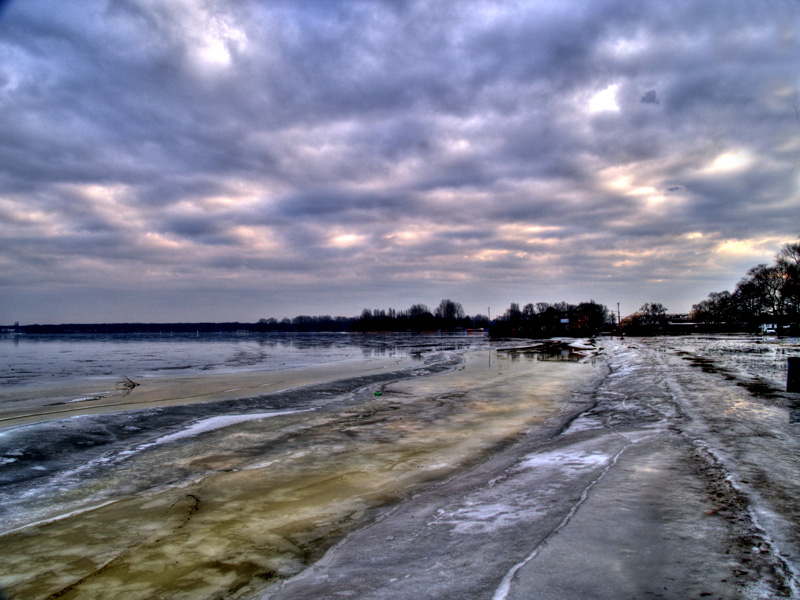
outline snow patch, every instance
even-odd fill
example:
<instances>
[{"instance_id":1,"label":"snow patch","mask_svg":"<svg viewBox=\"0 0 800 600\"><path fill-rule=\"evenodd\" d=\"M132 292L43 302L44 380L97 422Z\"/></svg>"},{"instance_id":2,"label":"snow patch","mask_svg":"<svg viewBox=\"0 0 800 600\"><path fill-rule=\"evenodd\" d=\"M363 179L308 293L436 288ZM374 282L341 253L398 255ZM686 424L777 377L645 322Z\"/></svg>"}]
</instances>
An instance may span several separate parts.
<instances>
[{"instance_id":1,"label":"snow patch","mask_svg":"<svg viewBox=\"0 0 800 600\"><path fill-rule=\"evenodd\" d=\"M112 394L109 392L104 392L96 395L80 397L72 399L67 401L67 403L75 403L93 401L100 400L106 398Z\"/></svg>"}]
</instances>

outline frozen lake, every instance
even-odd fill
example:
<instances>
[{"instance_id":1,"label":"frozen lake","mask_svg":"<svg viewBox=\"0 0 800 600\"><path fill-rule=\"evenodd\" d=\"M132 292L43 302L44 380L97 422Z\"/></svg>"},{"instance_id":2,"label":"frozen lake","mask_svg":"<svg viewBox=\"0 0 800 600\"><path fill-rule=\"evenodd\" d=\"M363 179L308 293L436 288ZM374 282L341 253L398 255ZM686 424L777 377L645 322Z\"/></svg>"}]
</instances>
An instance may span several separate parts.
<instances>
[{"instance_id":1,"label":"frozen lake","mask_svg":"<svg viewBox=\"0 0 800 600\"><path fill-rule=\"evenodd\" d=\"M588 561L589 551L569 549L572 537L589 545L589 529L619 511L614 499L629 498L629 512L616 531L641 528L593 557L616 556L618 569L648 548L649 536L670 524L657 515L685 511L676 543L661 547L664 566L690 550L679 541L703 523L710 547L699 567L723 580L709 587L719 597L796 597L800 559L800 427L793 418L794 397L784 393L786 357L800 353L795 341L723 336L585 341L547 353L531 351L529 342L490 342L484 338L424 336L325 336L296 339L236 339L221 340L81 340L19 341L16 364L33 363L36 347L54 371L39 365L16 384L0 435L0 543L4 549L0 585L11 598L70 597L151 598L255 597L298 598L349 596L384 598L524 598L559 574L546 564L568 564L551 552ZM81 381L102 378L101 388L123 372L143 382L137 389L81 399ZM38 396L59 378L78 396L53 407ZM338 541L337 558L279 591L274 585L303 574ZM673 583L672 599L706 594L689 579ZM355 563L363 555L374 556L373 568L354 577ZM592 562L573 566L578 571L598 568L594 582L614 575ZM437 572L416 558L422 547L441 564ZM658 563L636 585L662 582ZM640 512L655 502L665 503L661 514ZM565 572L558 586L582 584ZM645 489L661 490L647 502L640 497ZM628 474L649 474L646 487ZM30 409L37 417L29 423L19 411ZM183 366L179 377L163 365ZM635 552L622 547L638 538ZM86 370L69 374L70 363ZM373 537L381 530L394 541Z\"/></svg>"}]
</instances>

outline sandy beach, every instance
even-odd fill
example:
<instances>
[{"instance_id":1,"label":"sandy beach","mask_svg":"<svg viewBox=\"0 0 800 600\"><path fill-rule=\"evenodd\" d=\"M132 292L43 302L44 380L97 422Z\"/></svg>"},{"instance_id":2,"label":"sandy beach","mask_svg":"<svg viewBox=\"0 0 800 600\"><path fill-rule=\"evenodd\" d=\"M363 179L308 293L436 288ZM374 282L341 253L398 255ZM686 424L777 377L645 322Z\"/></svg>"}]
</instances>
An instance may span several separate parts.
<instances>
[{"instance_id":1,"label":"sandy beach","mask_svg":"<svg viewBox=\"0 0 800 600\"><path fill-rule=\"evenodd\" d=\"M92 456L101 466L71 465L55 477L52 489L58 501L25 506L25 519L4 528L0 583L7 598L240 598L277 599L328 598L481 598L496 600L531 598L798 598L800 496L797 425L789 419L791 398L777 390L756 395L746 376L722 376L670 341L606 341L592 358L581 361L544 360L534 353L485 351L452 353L435 370L397 360L351 364L352 372L326 368L191 382L176 380L87 408L84 416L65 420L36 406L30 415L4 415L28 426L5 426L4 436L75 423L116 423L147 403L164 425L157 435L130 438L124 445ZM260 407L229 404L266 384L276 387ZM169 411L199 411L191 420Z\"/></svg>"}]
</instances>

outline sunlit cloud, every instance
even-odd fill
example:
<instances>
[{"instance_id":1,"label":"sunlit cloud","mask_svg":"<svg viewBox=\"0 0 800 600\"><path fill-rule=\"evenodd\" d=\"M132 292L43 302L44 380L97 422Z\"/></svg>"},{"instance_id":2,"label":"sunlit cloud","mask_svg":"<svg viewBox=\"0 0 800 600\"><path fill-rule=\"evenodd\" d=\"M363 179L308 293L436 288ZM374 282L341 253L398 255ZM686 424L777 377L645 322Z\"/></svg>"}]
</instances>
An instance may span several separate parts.
<instances>
[{"instance_id":1,"label":"sunlit cloud","mask_svg":"<svg viewBox=\"0 0 800 600\"><path fill-rule=\"evenodd\" d=\"M753 162L753 157L747 150L726 152L715 157L711 163L707 168L708 172L715 173L726 172L742 170L748 168Z\"/></svg>"},{"instance_id":2,"label":"sunlit cloud","mask_svg":"<svg viewBox=\"0 0 800 600\"><path fill-rule=\"evenodd\" d=\"M776 242L780 242L780 239L773 237L768 238L750 239L730 239L719 242L716 246L714 250L717 254L736 256L763 256L773 254Z\"/></svg>"},{"instance_id":3,"label":"sunlit cloud","mask_svg":"<svg viewBox=\"0 0 800 600\"><path fill-rule=\"evenodd\" d=\"M589 101L589 113L595 113L607 111L616 112L620 110L616 97L619 84L613 84L601 91L596 93Z\"/></svg>"},{"instance_id":4,"label":"sunlit cloud","mask_svg":"<svg viewBox=\"0 0 800 600\"><path fill-rule=\"evenodd\" d=\"M507 256L511 253L507 250L489 249L483 249L468 257L472 260L481 261L494 261Z\"/></svg>"},{"instance_id":5,"label":"sunlit cloud","mask_svg":"<svg viewBox=\"0 0 800 600\"><path fill-rule=\"evenodd\" d=\"M331 237L329 244L332 246L338 248L348 248L361 245L367 240L367 236L360 234L342 234Z\"/></svg>"}]
</instances>

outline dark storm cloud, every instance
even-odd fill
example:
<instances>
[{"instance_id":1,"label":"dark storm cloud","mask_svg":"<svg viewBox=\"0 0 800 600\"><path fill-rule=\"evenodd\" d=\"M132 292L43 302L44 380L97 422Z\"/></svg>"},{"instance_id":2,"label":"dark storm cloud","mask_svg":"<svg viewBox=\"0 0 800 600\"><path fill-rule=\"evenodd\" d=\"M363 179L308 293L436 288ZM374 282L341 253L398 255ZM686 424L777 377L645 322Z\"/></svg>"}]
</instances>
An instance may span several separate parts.
<instances>
[{"instance_id":1,"label":"dark storm cloud","mask_svg":"<svg viewBox=\"0 0 800 600\"><path fill-rule=\"evenodd\" d=\"M655 90L650 90L641 98L641 102L643 103L658 104L659 102L657 98L657 94Z\"/></svg>"},{"instance_id":2,"label":"dark storm cloud","mask_svg":"<svg viewBox=\"0 0 800 600\"><path fill-rule=\"evenodd\" d=\"M741 266L762 261L799 232L798 179L798 7L792 3L760 3L558 2L255 2L112 0L104 3L15 2L0 21L0 258L10 309L0 320L46 318L23 314L31 293L50 298L60 286L125 295L135 283L155 293L176 285L193 292L204 307L224 289L231 294L227 315L197 314L196 318L256 318L254 299L262 298L257 311L354 313L375 299L394 298L396 306L458 295L470 312L497 302L595 298L610 303L658 300L682 310L708 293L702 281L736 283ZM141 318L158 319L159 304ZM539 290L562 297L530 297Z\"/></svg>"}]
</instances>

